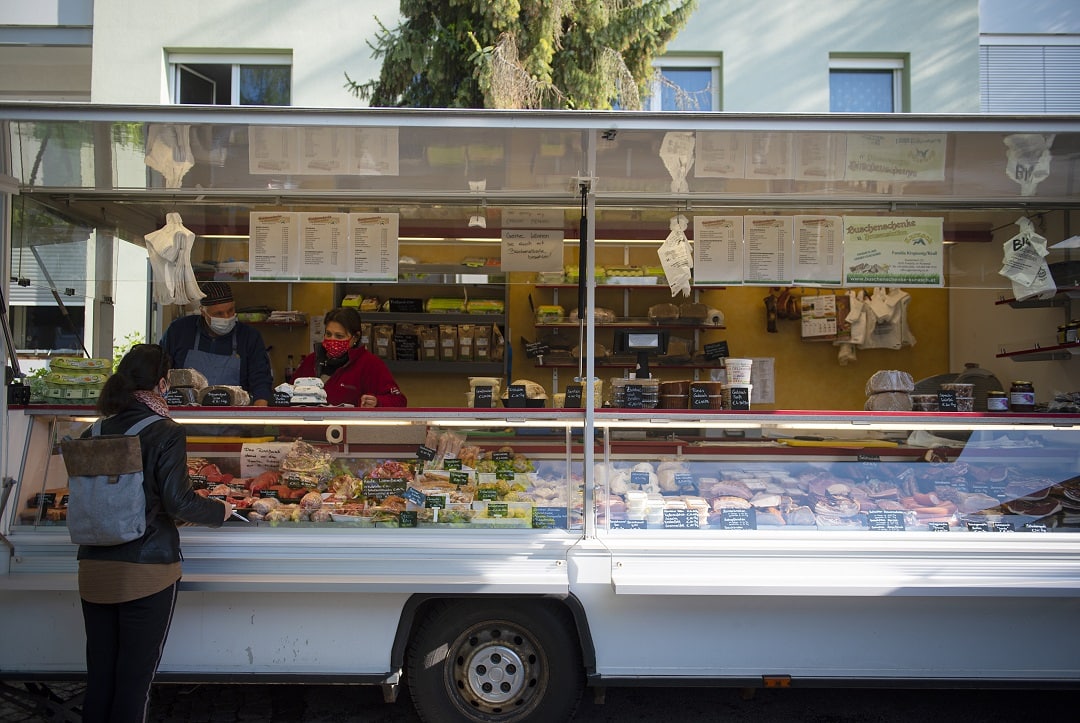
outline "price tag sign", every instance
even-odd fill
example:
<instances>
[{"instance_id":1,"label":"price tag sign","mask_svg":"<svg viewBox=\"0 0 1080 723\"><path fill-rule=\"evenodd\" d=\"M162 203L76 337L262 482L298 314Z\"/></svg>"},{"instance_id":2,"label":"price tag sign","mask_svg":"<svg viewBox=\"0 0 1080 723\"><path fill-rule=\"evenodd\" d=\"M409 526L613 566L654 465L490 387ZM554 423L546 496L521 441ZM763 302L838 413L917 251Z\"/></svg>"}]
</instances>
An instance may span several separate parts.
<instances>
[{"instance_id":1,"label":"price tag sign","mask_svg":"<svg viewBox=\"0 0 1080 723\"><path fill-rule=\"evenodd\" d=\"M421 445L417 450L416 455L420 460L430 461L435 458L436 450L423 445Z\"/></svg>"},{"instance_id":2,"label":"price tag sign","mask_svg":"<svg viewBox=\"0 0 1080 723\"><path fill-rule=\"evenodd\" d=\"M649 473L644 471L632 471L630 477L631 477L630 482L635 485L645 485L649 484Z\"/></svg>"},{"instance_id":3,"label":"price tag sign","mask_svg":"<svg viewBox=\"0 0 1080 723\"><path fill-rule=\"evenodd\" d=\"M683 489L693 488L695 486L692 475L688 472L674 472L674 482L678 488Z\"/></svg>"},{"instance_id":4,"label":"price tag sign","mask_svg":"<svg viewBox=\"0 0 1080 723\"><path fill-rule=\"evenodd\" d=\"M273 394L273 406L290 406L291 402L291 395L285 392L275 391ZM173 402L169 402L170 406L174 406ZM181 401L176 404L182 403ZM166 397L167 401L168 397Z\"/></svg>"},{"instance_id":5,"label":"price tag sign","mask_svg":"<svg viewBox=\"0 0 1080 723\"><path fill-rule=\"evenodd\" d=\"M512 457L511 453L506 451L497 451L492 453L492 461L499 462L510 461Z\"/></svg>"},{"instance_id":6,"label":"price tag sign","mask_svg":"<svg viewBox=\"0 0 1080 723\"><path fill-rule=\"evenodd\" d=\"M1045 533L1049 531L1047 525L1042 523L1027 523L1023 526L1026 531L1030 532L1039 533Z\"/></svg>"},{"instance_id":7,"label":"price tag sign","mask_svg":"<svg viewBox=\"0 0 1080 723\"><path fill-rule=\"evenodd\" d=\"M490 518L507 518L509 511L508 504L504 502L489 502L487 506L487 516Z\"/></svg>"},{"instance_id":8,"label":"price tag sign","mask_svg":"<svg viewBox=\"0 0 1080 723\"><path fill-rule=\"evenodd\" d=\"M880 463L881 459L879 455L867 454L857 454L857 461L864 463L875 464Z\"/></svg>"},{"instance_id":9,"label":"price tag sign","mask_svg":"<svg viewBox=\"0 0 1080 723\"><path fill-rule=\"evenodd\" d=\"M488 385L481 385L473 388L473 404L474 408L491 408L493 404L493 388Z\"/></svg>"},{"instance_id":10,"label":"price tag sign","mask_svg":"<svg viewBox=\"0 0 1080 723\"><path fill-rule=\"evenodd\" d=\"M542 342L532 342L526 344L525 347L526 357L531 359L541 357L550 353L550 346Z\"/></svg>"},{"instance_id":11,"label":"price tag sign","mask_svg":"<svg viewBox=\"0 0 1080 723\"><path fill-rule=\"evenodd\" d=\"M498 500L498 491L494 488L479 488L476 493L476 498L481 501L488 500Z\"/></svg>"},{"instance_id":12,"label":"price tag sign","mask_svg":"<svg viewBox=\"0 0 1080 723\"><path fill-rule=\"evenodd\" d=\"M647 529L647 520L644 519L632 520L625 519L621 520L613 520L609 520L609 529L623 529L638 530Z\"/></svg>"},{"instance_id":13,"label":"price tag sign","mask_svg":"<svg viewBox=\"0 0 1080 723\"><path fill-rule=\"evenodd\" d=\"M731 403L731 409L736 410L750 410L750 401L749 390L745 387L730 387Z\"/></svg>"},{"instance_id":14,"label":"price tag sign","mask_svg":"<svg viewBox=\"0 0 1080 723\"><path fill-rule=\"evenodd\" d=\"M957 395L956 391L939 391L938 394L939 410L943 412L954 412L958 411Z\"/></svg>"},{"instance_id":15,"label":"price tag sign","mask_svg":"<svg viewBox=\"0 0 1080 723\"><path fill-rule=\"evenodd\" d=\"M508 481L513 482L516 478L516 474L514 470L502 469L495 472L496 479Z\"/></svg>"},{"instance_id":16,"label":"price tag sign","mask_svg":"<svg viewBox=\"0 0 1080 723\"><path fill-rule=\"evenodd\" d=\"M564 406L567 408L582 408L583 385L579 384L569 384L566 389Z\"/></svg>"},{"instance_id":17,"label":"price tag sign","mask_svg":"<svg viewBox=\"0 0 1080 723\"><path fill-rule=\"evenodd\" d=\"M32 504L27 506L34 507L49 508L55 505L56 498L55 493L37 493L32 500Z\"/></svg>"},{"instance_id":18,"label":"price tag sign","mask_svg":"<svg viewBox=\"0 0 1080 723\"><path fill-rule=\"evenodd\" d=\"M185 404L183 395L177 389L171 389L165 394L164 398L168 406L181 406Z\"/></svg>"},{"instance_id":19,"label":"price tag sign","mask_svg":"<svg viewBox=\"0 0 1080 723\"><path fill-rule=\"evenodd\" d=\"M729 357L730 355L727 341L719 341L713 343L705 344L702 348L705 360L714 360Z\"/></svg>"},{"instance_id":20,"label":"price tag sign","mask_svg":"<svg viewBox=\"0 0 1080 723\"><path fill-rule=\"evenodd\" d=\"M413 487L408 487L403 496L407 501L421 507L425 506L426 496L419 490Z\"/></svg>"},{"instance_id":21,"label":"price tag sign","mask_svg":"<svg viewBox=\"0 0 1080 723\"><path fill-rule=\"evenodd\" d=\"M532 513L532 527L536 529L567 529L567 507L549 506L544 507L534 507Z\"/></svg>"},{"instance_id":22,"label":"price tag sign","mask_svg":"<svg viewBox=\"0 0 1080 723\"><path fill-rule=\"evenodd\" d=\"M459 486L469 484L469 476L467 472L459 471L451 471L449 477L451 483Z\"/></svg>"},{"instance_id":23,"label":"price tag sign","mask_svg":"<svg viewBox=\"0 0 1080 723\"><path fill-rule=\"evenodd\" d=\"M398 513L398 517L399 527L408 528L413 528L417 527L417 515L416 511L403 511Z\"/></svg>"},{"instance_id":24,"label":"price tag sign","mask_svg":"<svg viewBox=\"0 0 1080 723\"><path fill-rule=\"evenodd\" d=\"M624 387L624 408L639 409L644 407L643 392L643 386L639 384L629 384Z\"/></svg>"},{"instance_id":25,"label":"price tag sign","mask_svg":"<svg viewBox=\"0 0 1080 723\"><path fill-rule=\"evenodd\" d=\"M515 385L511 384L508 387L505 403L506 407L518 408L526 406L526 389L524 385Z\"/></svg>"},{"instance_id":26,"label":"price tag sign","mask_svg":"<svg viewBox=\"0 0 1080 723\"><path fill-rule=\"evenodd\" d=\"M979 522L967 521L966 524L967 530L970 532L985 532L989 531L989 527L987 522Z\"/></svg>"},{"instance_id":27,"label":"price tag sign","mask_svg":"<svg viewBox=\"0 0 1080 723\"><path fill-rule=\"evenodd\" d=\"M387 497L394 495L403 497L407 488L407 480L403 478L364 478L362 481L362 488L364 496L373 497L379 500L383 500Z\"/></svg>"},{"instance_id":28,"label":"price tag sign","mask_svg":"<svg viewBox=\"0 0 1080 723\"><path fill-rule=\"evenodd\" d=\"M259 497L264 498L278 498L278 491L270 489L263 489L258 492Z\"/></svg>"},{"instance_id":29,"label":"price tag sign","mask_svg":"<svg viewBox=\"0 0 1080 723\"><path fill-rule=\"evenodd\" d=\"M730 530L752 530L757 529L756 520L756 510L752 508L743 509L737 508L724 508L720 509L721 517L720 523L721 529Z\"/></svg>"},{"instance_id":30,"label":"price tag sign","mask_svg":"<svg viewBox=\"0 0 1080 723\"><path fill-rule=\"evenodd\" d=\"M928 530L932 532L950 532L950 526L948 522L940 521L933 521L928 523Z\"/></svg>"},{"instance_id":31,"label":"price tag sign","mask_svg":"<svg viewBox=\"0 0 1080 723\"><path fill-rule=\"evenodd\" d=\"M202 406L230 406L229 395L227 391L219 389L211 389L204 394L201 402Z\"/></svg>"},{"instance_id":32,"label":"price tag sign","mask_svg":"<svg viewBox=\"0 0 1080 723\"><path fill-rule=\"evenodd\" d=\"M663 524L665 529L695 529L699 528L699 519L697 510L683 509L665 509L663 512Z\"/></svg>"},{"instance_id":33,"label":"price tag sign","mask_svg":"<svg viewBox=\"0 0 1080 723\"><path fill-rule=\"evenodd\" d=\"M689 409L702 410L707 410L711 408L710 404L710 400L707 389L700 387L690 387Z\"/></svg>"},{"instance_id":34,"label":"price tag sign","mask_svg":"<svg viewBox=\"0 0 1080 723\"><path fill-rule=\"evenodd\" d=\"M445 458L443 464L443 469L448 471L453 470L462 470L462 461L458 458Z\"/></svg>"},{"instance_id":35,"label":"price tag sign","mask_svg":"<svg viewBox=\"0 0 1080 723\"><path fill-rule=\"evenodd\" d=\"M993 532L1014 532L1015 530L1014 524L1012 522L1008 522L996 521L993 526Z\"/></svg>"},{"instance_id":36,"label":"price tag sign","mask_svg":"<svg viewBox=\"0 0 1080 723\"><path fill-rule=\"evenodd\" d=\"M429 508L445 508L447 501L446 495L442 494L434 494L429 496L425 496L424 507Z\"/></svg>"},{"instance_id":37,"label":"price tag sign","mask_svg":"<svg viewBox=\"0 0 1080 723\"><path fill-rule=\"evenodd\" d=\"M904 513L900 511L876 510L872 510L867 512L868 529L876 531L902 531L906 530Z\"/></svg>"}]
</instances>

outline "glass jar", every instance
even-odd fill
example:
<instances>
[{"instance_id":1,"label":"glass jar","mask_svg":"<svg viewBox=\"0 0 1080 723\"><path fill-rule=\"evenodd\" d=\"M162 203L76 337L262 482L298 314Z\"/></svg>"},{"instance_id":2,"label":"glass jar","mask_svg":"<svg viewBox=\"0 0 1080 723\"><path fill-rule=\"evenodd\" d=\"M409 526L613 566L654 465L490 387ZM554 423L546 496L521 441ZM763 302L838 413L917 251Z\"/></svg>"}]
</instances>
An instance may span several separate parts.
<instances>
[{"instance_id":1,"label":"glass jar","mask_svg":"<svg viewBox=\"0 0 1080 723\"><path fill-rule=\"evenodd\" d=\"M1033 412L1035 407L1035 393L1033 385L1030 381L1013 381L1009 393L1009 407L1011 411L1023 413L1026 412Z\"/></svg>"},{"instance_id":2,"label":"glass jar","mask_svg":"<svg viewBox=\"0 0 1080 723\"><path fill-rule=\"evenodd\" d=\"M1002 412L1009 411L1009 396L1006 392L999 390L988 391L986 399L987 411L992 412Z\"/></svg>"},{"instance_id":3,"label":"glass jar","mask_svg":"<svg viewBox=\"0 0 1080 723\"><path fill-rule=\"evenodd\" d=\"M1071 320L1065 327L1065 337L1063 343L1075 343L1080 341L1080 320Z\"/></svg>"}]
</instances>

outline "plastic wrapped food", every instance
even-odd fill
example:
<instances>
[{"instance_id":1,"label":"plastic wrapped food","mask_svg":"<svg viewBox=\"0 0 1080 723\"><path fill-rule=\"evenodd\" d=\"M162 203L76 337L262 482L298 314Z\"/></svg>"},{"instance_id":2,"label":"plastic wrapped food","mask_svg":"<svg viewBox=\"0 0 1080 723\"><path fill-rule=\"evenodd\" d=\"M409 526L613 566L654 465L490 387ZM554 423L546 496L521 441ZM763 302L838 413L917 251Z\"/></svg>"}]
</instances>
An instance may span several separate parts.
<instances>
[{"instance_id":1,"label":"plastic wrapped food","mask_svg":"<svg viewBox=\"0 0 1080 723\"><path fill-rule=\"evenodd\" d=\"M679 318L679 307L670 303L661 303L649 307L647 314L650 320L665 321L672 321Z\"/></svg>"},{"instance_id":2,"label":"plastic wrapped food","mask_svg":"<svg viewBox=\"0 0 1080 723\"><path fill-rule=\"evenodd\" d=\"M864 410L877 411L912 411L912 401L910 395L906 392L881 392L869 395L864 406Z\"/></svg>"},{"instance_id":3,"label":"plastic wrapped food","mask_svg":"<svg viewBox=\"0 0 1080 723\"><path fill-rule=\"evenodd\" d=\"M205 376L196 369L171 369L168 374L168 381L171 388L192 388L200 392L208 386L208 382Z\"/></svg>"}]
</instances>

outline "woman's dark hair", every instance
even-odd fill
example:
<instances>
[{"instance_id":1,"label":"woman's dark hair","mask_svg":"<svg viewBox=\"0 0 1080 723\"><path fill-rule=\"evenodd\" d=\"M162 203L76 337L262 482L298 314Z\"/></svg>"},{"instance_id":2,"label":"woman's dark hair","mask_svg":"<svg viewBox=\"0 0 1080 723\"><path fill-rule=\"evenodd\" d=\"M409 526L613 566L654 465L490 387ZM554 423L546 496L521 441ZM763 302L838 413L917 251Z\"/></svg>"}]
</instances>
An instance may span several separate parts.
<instances>
[{"instance_id":1,"label":"woman's dark hair","mask_svg":"<svg viewBox=\"0 0 1080 723\"><path fill-rule=\"evenodd\" d=\"M361 328L361 318L358 311L350 307L338 307L327 312L324 317L324 327L331 322L336 322L340 324L353 336L359 335Z\"/></svg>"},{"instance_id":2,"label":"woman's dark hair","mask_svg":"<svg viewBox=\"0 0 1080 723\"><path fill-rule=\"evenodd\" d=\"M171 359L161 346L154 344L137 344L130 349L119 362L116 370L106 381L98 401L97 408L103 415L113 415L126 407L131 403L135 390L150 390L156 387L162 378L166 377L172 366Z\"/></svg>"}]
</instances>

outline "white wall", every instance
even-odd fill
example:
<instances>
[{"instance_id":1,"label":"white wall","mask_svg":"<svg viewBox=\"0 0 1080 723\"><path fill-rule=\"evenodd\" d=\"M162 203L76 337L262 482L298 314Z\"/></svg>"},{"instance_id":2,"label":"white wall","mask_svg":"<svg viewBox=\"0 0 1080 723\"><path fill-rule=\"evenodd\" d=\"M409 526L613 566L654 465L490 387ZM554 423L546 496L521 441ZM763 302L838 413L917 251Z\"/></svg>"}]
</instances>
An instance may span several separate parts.
<instances>
[{"instance_id":1,"label":"white wall","mask_svg":"<svg viewBox=\"0 0 1080 723\"><path fill-rule=\"evenodd\" d=\"M1021 2L1014 0L980 0L980 31L985 34L1075 34L1080 33L1080 4L1073 0L1025 0Z\"/></svg>"},{"instance_id":2,"label":"white wall","mask_svg":"<svg viewBox=\"0 0 1080 723\"><path fill-rule=\"evenodd\" d=\"M293 52L293 82L292 105L303 107L358 107L364 105L344 89L345 73L360 81L376 77L380 67L366 42L377 33L376 15L389 28L398 23L397 0L369 0L346 2L339 0L161 0L96 0L94 10L93 76L90 96L94 103L158 104L170 102L166 81L165 50L212 51L284 50Z\"/></svg>"},{"instance_id":3,"label":"white wall","mask_svg":"<svg viewBox=\"0 0 1080 723\"><path fill-rule=\"evenodd\" d=\"M911 112L979 112L978 0L716 0L703 0L686 29L668 46L668 52L722 52L722 110L732 112L827 112L829 108L829 55L836 52L911 53Z\"/></svg>"}]
</instances>

